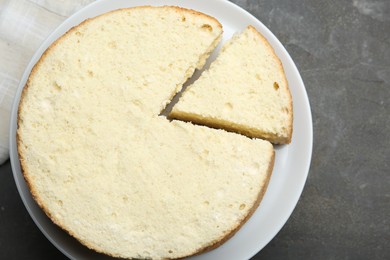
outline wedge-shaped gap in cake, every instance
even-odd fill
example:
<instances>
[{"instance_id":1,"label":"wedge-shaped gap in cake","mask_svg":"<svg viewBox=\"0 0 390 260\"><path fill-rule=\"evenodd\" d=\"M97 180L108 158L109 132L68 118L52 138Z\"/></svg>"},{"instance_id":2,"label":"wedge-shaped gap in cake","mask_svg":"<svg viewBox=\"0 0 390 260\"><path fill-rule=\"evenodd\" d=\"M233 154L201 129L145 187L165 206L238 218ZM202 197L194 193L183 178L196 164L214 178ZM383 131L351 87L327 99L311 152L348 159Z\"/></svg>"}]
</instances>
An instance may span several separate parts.
<instances>
[{"instance_id":1,"label":"wedge-shaped gap in cake","mask_svg":"<svg viewBox=\"0 0 390 260\"><path fill-rule=\"evenodd\" d=\"M187 87L193 84L200 78L203 72L208 70L210 66L215 60L221 48L221 44L217 44L213 43L214 49L207 55L211 55L205 60L204 66L202 68L196 69L192 75L186 80L179 91L175 94L174 95L170 101L161 112L159 115L168 118L168 120L173 120L169 116L173 108L177 103L184 92L186 91ZM219 37L218 42L220 39Z\"/></svg>"}]
</instances>

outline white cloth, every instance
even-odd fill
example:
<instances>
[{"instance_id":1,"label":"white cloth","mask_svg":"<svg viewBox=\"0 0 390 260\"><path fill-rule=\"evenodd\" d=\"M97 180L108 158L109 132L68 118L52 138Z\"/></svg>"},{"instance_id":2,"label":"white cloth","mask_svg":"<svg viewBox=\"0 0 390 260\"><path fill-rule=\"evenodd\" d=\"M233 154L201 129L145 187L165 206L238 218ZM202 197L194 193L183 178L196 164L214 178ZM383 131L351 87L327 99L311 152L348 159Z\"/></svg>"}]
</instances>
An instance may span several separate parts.
<instances>
[{"instance_id":1,"label":"white cloth","mask_svg":"<svg viewBox=\"0 0 390 260\"><path fill-rule=\"evenodd\" d=\"M47 36L64 20L76 11L95 0L0 0L0 105L0 165L9 158L9 123L11 108L16 90L24 70L35 51Z\"/></svg>"}]
</instances>

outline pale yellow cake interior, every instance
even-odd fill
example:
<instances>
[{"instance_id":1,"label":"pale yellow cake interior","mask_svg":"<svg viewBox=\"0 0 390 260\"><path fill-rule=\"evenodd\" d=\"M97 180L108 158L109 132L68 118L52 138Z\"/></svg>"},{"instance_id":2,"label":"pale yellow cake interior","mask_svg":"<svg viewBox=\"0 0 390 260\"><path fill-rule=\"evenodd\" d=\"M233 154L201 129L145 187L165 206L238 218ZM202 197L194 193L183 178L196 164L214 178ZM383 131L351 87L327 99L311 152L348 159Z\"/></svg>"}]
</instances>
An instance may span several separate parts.
<instances>
[{"instance_id":1,"label":"pale yellow cake interior","mask_svg":"<svg viewBox=\"0 0 390 260\"><path fill-rule=\"evenodd\" d=\"M253 213L261 199L272 171L274 151L269 141L248 138L242 135L168 119L158 115L196 68L201 68L221 37L222 27L215 19L193 11L171 7L142 7L111 12L88 21L73 29L53 45L44 55L34 69L23 92L19 111L18 146L23 172L34 197L52 220L89 248L114 256L125 258L147 258L160 259L186 257L225 240Z\"/></svg>"}]
</instances>

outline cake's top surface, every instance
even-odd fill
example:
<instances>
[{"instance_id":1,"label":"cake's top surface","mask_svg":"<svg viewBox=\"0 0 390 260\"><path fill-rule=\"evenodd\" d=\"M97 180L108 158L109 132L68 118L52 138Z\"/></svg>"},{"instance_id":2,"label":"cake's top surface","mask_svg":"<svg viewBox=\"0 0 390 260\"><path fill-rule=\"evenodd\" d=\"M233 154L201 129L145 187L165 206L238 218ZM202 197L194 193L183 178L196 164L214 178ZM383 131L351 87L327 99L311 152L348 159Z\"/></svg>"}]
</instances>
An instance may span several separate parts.
<instances>
[{"instance_id":1,"label":"cake's top surface","mask_svg":"<svg viewBox=\"0 0 390 260\"><path fill-rule=\"evenodd\" d=\"M266 141L250 139L241 135L176 121L171 122L158 114L196 68L202 66L209 53L218 43L222 30L221 25L214 19L191 10L173 7L139 7L111 12L85 22L71 30L49 48L34 68L23 92L19 108L18 131L18 147L23 173L35 199L53 221L90 248L110 255L128 258L178 258L194 254L221 243L234 233L255 210L263 195L272 171L274 151L272 145Z\"/></svg>"}]
</instances>

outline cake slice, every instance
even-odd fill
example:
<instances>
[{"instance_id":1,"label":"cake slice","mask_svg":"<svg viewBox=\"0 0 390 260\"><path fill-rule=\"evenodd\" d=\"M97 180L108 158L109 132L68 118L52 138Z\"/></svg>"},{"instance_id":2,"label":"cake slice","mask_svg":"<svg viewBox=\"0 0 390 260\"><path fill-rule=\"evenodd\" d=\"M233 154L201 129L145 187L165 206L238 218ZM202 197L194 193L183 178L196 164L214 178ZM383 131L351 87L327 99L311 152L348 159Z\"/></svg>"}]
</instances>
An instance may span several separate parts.
<instances>
[{"instance_id":1,"label":"cake slice","mask_svg":"<svg viewBox=\"0 0 390 260\"><path fill-rule=\"evenodd\" d=\"M286 144L291 142L293 117L292 100L288 85L281 62L268 42L254 27L249 26L240 34L235 36L224 45L218 57L193 85L189 86L171 112L170 117L213 127L241 133L250 137L262 138L277 144Z\"/></svg>"}]
</instances>

